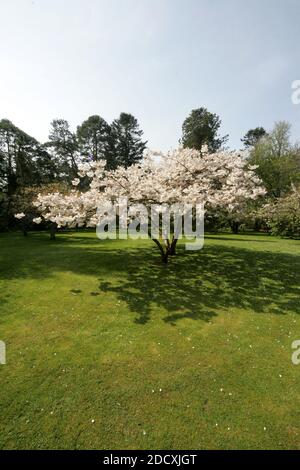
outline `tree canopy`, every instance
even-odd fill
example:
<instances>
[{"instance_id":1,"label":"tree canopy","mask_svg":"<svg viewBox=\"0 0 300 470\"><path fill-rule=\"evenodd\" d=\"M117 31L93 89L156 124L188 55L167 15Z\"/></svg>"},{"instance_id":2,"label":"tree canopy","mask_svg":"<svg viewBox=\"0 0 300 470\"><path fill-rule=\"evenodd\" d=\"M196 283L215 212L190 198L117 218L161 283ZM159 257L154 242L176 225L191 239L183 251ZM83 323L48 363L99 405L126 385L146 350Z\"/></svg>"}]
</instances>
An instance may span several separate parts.
<instances>
[{"instance_id":1,"label":"tree canopy","mask_svg":"<svg viewBox=\"0 0 300 470\"><path fill-rule=\"evenodd\" d=\"M114 120L111 126L111 133L113 145L114 159L116 166L122 166L127 167L141 160L146 146L147 142L142 140L143 131L139 127L138 121L133 115L125 113L121 113L118 119Z\"/></svg>"},{"instance_id":2,"label":"tree canopy","mask_svg":"<svg viewBox=\"0 0 300 470\"><path fill-rule=\"evenodd\" d=\"M241 140L246 148L250 148L255 146L261 138L265 136L267 134L264 128L262 127L257 127L249 130L244 136Z\"/></svg>"},{"instance_id":3,"label":"tree canopy","mask_svg":"<svg viewBox=\"0 0 300 470\"><path fill-rule=\"evenodd\" d=\"M278 198L291 189L291 185L300 182L300 149L297 144L293 145L290 141L290 124L284 121L275 123L274 129L259 139L252 149L248 160L251 165L257 165L256 173L262 180L267 191L268 196Z\"/></svg>"},{"instance_id":4,"label":"tree canopy","mask_svg":"<svg viewBox=\"0 0 300 470\"><path fill-rule=\"evenodd\" d=\"M201 152L202 148L206 145L209 152L215 152L221 149L226 143L228 139L228 134L222 137L219 135L219 131L221 124L221 119L217 114L209 112L206 108L202 107L197 109L193 109L190 114L185 120L182 126L182 137L181 141L184 147L189 148L193 148Z\"/></svg>"}]
</instances>

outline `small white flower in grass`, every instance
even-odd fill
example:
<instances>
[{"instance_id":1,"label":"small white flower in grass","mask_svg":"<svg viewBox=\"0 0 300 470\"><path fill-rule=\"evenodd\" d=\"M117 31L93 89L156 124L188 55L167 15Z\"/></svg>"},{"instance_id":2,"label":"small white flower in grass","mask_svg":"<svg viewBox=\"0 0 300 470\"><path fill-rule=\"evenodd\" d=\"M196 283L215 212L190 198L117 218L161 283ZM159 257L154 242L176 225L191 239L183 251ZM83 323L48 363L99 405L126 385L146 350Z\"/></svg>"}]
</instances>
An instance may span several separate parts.
<instances>
[{"instance_id":1,"label":"small white flower in grass","mask_svg":"<svg viewBox=\"0 0 300 470\"><path fill-rule=\"evenodd\" d=\"M152 393L154 393L154 389L152 389Z\"/></svg>"},{"instance_id":2,"label":"small white flower in grass","mask_svg":"<svg viewBox=\"0 0 300 470\"><path fill-rule=\"evenodd\" d=\"M94 424L95 422L94 418L93 420L92 418L91 423Z\"/></svg>"},{"instance_id":3,"label":"small white flower in grass","mask_svg":"<svg viewBox=\"0 0 300 470\"><path fill-rule=\"evenodd\" d=\"M232 396L232 393L230 391L228 395L231 396Z\"/></svg>"},{"instance_id":4,"label":"small white flower in grass","mask_svg":"<svg viewBox=\"0 0 300 470\"><path fill-rule=\"evenodd\" d=\"M162 389L160 387L159 392L162 392Z\"/></svg>"},{"instance_id":5,"label":"small white flower in grass","mask_svg":"<svg viewBox=\"0 0 300 470\"><path fill-rule=\"evenodd\" d=\"M146 431L144 429L143 431L143 435L146 435Z\"/></svg>"},{"instance_id":6,"label":"small white flower in grass","mask_svg":"<svg viewBox=\"0 0 300 470\"><path fill-rule=\"evenodd\" d=\"M279 374L279 377L282 378L282 376L283 375Z\"/></svg>"},{"instance_id":7,"label":"small white flower in grass","mask_svg":"<svg viewBox=\"0 0 300 470\"><path fill-rule=\"evenodd\" d=\"M230 427L227 428L229 432L230 428Z\"/></svg>"},{"instance_id":8,"label":"small white flower in grass","mask_svg":"<svg viewBox=\"0 0 300 470\"><path fill-rule=\"evenodd\" d=\"M218 427L218 423L216 423L215 426Z\"/></svg>"},{"instance_id":9,"label":"small white flower in grass","mask_svg":"<svg viewBox=\"0 0 300 470\"><path fill-rule=\"evenodd\" d=\"M223 392L223 388L220 388L220 391Z\"/></svg>"},{"instance_id":10,"label":"small white flower in grass","mask_svg":"<svg viewBox=\"0 0 300 470\"><path fill-rule=\"evenodd\" d=\"M264 429L265 432L267 428L266 427L262 428Z\"/></svg>"}]
</instances>

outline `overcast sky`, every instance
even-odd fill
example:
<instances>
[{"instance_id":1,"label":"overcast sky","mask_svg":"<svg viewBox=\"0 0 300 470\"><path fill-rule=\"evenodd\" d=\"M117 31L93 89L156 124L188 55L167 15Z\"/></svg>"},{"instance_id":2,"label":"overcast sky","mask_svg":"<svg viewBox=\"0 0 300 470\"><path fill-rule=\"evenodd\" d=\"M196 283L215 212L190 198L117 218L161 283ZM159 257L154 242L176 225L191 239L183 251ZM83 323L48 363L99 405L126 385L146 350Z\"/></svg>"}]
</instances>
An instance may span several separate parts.
<instances>
[{"instance_id":1,"label":"overcast sky","mask_svg":"<svg viewBox=\"0 0 300 470\"><path fill-rule=\"evenodd\" d=\"M300 139L300 107L291 103L291 82L300 78L300 0L20 0L0 0L0 117L6 117L27 132L42 141L47 139L50 120L60 117L67 119L73 129L91 114L99 114L110 123L122 111L132 113L137 117L151 148L164 150L177 146L183 120L193 108L204 106L220 115L223 123L222 131L230 135L229 145L239 149L241 136L250 128L261 125L269 129L276 120L289 120L293 126L293 137Z\"/></svg>"}]
</instances>

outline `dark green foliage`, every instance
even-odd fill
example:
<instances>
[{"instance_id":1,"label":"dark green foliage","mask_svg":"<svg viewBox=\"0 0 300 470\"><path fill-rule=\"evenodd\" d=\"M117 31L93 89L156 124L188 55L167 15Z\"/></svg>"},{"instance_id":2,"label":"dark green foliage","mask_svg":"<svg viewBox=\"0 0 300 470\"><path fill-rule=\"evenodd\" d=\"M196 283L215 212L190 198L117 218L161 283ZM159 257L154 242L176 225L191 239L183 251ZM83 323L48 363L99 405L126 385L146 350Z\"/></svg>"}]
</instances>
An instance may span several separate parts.
<instances>
[{"instance_id":1,"label":"dark green foliage","mask_svg":"<svg viewBox=\"0 0 300 470\"><path fill-rule=\"evenodd\" d=\"M10 121L3 118L0 122L0 189L2 193L2 198L0 217L1 217L0 226L5 228L9 221L9 216L11 199L18 189L23 187L47 183L53 179L55 172L55 167L50 155L42 145L35 139L17 127Z\"/></svg>"},{"instance_id":2,"label":"dark green foliage","mask_svg":"<svg viewBox=\"0 0 300 470\"><path fill-rule=\"evenodd\" d=\"M40 144L37 140L30 136L20 129L7 119L0 120L0 171L1 185L2 189L6 191L8 195L13 194L17 187L39 182L45 182L51 178L52 169L50 156Z\"/></svg>"},{"instance_id":3,"label":"dark green foliage","mask_svg":"<svg viewBox=\"0 0 300 470\"><path fill-rule=\"evenodd\" d=\"M92 115L79 126L77 128L77 132L78 146L81 157L82 156L87 160L92 160L97 161L102 159L106 159L110 153L111 144L110 139L110 127L108 123L101 117L97 115Z\"/></svg>"},{"instance_id":4,"label":"dark green foliage","mask_svg":"<svg viewBox=\"0 0 300 470\"><path fill-rule=\"evenodd\" d=\"M143 153L146 147L147 142L143 141L142 140L143 131L139 127L138 121L133 115L125 113L121 113L118 119L114 120L111 126L111 133L113 145L114 157L116 166L122 166L127 167L138 162L142 159Z\"/></svg>"},{"instance_id":5,"label":"dark green foliage","mask_svg":"<svg viewBox=\"0 0 300 470\"><path fill-rule=\"evenodd\" d=\"M193 148L200 151L204 145L207 145L209 152L215 152L222 148L226 143L228 139L227 135L222 137L218 134L221 123L221 119L217 114L209 112L206 108L202 107L197 109L192 110L189 116L185 120L182 127L182 143L184 147Z\"/></svg>"},{"instance_id":6,"label":"dark green foliage","mask_svg":"<svg viewBox=\"0 0 300 470\"><path fill-rule=\"evenodd\" d=\"M56 168L56 179L66 179L71 180L77 175L77 152L78 146L75 134L70 131L69 124L65 119L56 119L51 122L49 141L44 145L50 150L51 150L55 160Z\"/></svg>"},{"instance_id":7,"label":"dark green foliage","mask_svg":"<svg viewBox=\"0 0 300 470\"><path fill-rule=\"evenodd\" d=\"M241 140L246 148L253 147L257 144L260 139L267 134L264 128L262 127L257 127L249 130L244 136Z\"/></svg>"}]
</instances>

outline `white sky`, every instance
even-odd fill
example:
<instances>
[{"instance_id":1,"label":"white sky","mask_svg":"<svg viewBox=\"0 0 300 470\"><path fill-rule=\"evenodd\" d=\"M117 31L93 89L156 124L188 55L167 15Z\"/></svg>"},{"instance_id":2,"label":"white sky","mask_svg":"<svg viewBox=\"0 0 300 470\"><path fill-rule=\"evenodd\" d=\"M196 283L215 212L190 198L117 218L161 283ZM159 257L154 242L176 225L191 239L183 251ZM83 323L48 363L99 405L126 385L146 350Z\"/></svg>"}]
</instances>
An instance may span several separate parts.
<instances>
[{"instance_id":1,"label":"white sky","mask_svg":"<svg viewBox=\"0 0 300 470\"><path fill-rule=\"evenodd\" d=\"M132 113L137 117L151 148L164 150L177 146L183 120L193 108L204 106L220 115L223 122L222 133L229 133L231 148L241 146L240 139L249 128L261 125L269 129L275 121L284 119L292 122L294 139L300 138L300 107L291 103L291 82L300 78L300 0L20 0L0 0L0 117L9 119L24 130L42 141L47 139L50 121L59 117L67 119L73 129L91 114L99 114L110 122L123 111Z\"/></svg>"}]
</instances>

